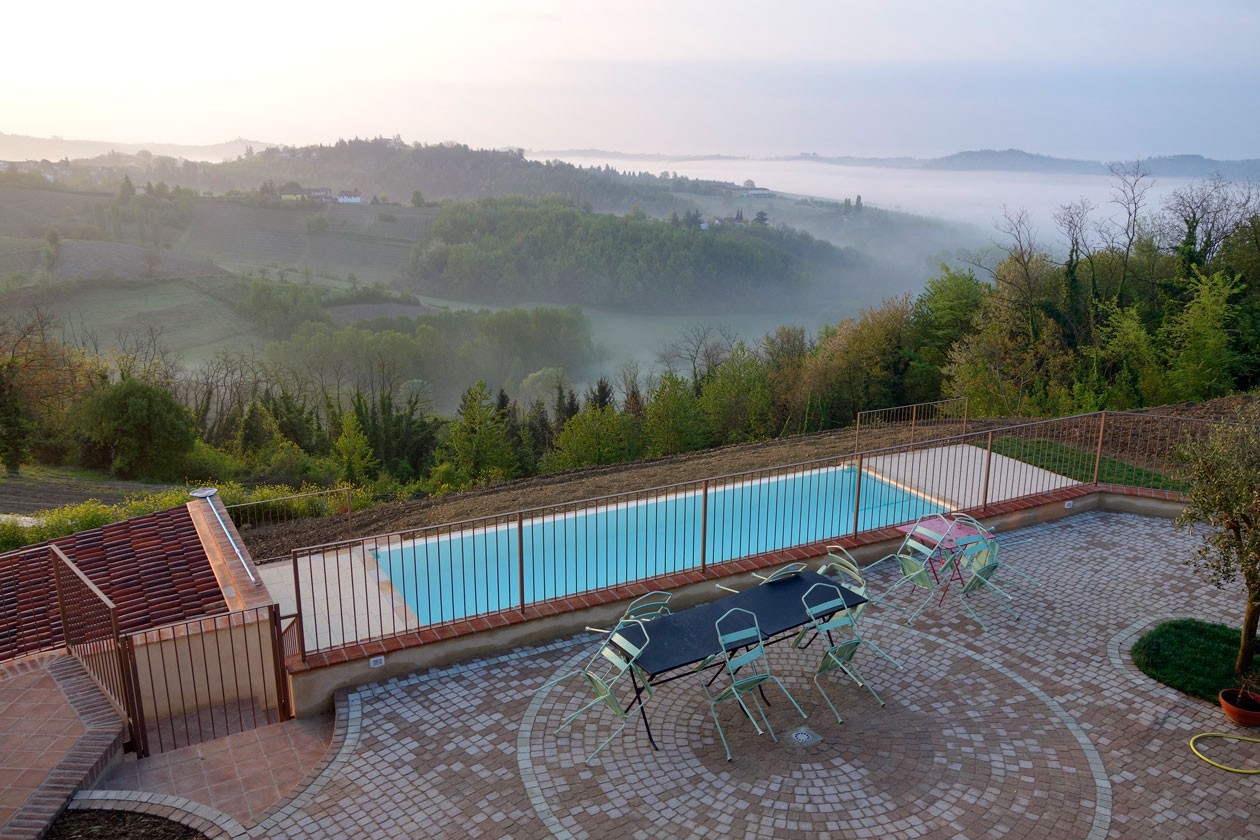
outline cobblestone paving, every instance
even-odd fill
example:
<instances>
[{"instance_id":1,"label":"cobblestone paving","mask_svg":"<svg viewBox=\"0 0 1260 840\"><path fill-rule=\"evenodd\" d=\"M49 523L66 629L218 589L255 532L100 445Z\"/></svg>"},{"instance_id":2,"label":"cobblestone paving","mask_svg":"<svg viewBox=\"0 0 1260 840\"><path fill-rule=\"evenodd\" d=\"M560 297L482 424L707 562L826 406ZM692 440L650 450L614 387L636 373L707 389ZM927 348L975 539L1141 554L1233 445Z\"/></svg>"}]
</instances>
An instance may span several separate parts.
<instances>
[{"instance_id":1,"label":"cobblestone paving","mask_svg":"<svg viewBox=\"0 0 1260 840\"><path fill-rule=\"evenodd\" d=\"M769 647L772 666L809 715L806 722L770 688L770 718L781 740L758 736L734 706L720 712L735 760L727 763L700 686L688 677L662 686L646 706L660 751L653 750L637 717L588 767L583 759L612 730L613 716L596 710L557 736L561 719L589 699L583 683L575 678L538 692L533 689L584 661L594 640L586 636L364 687L346 697L347 732L329 769L285 809L249 834L270 837L598 837L1093 838L1239 838L1260 836L1251 816L1260 778L1226 773L1194 758L1186 743L1196 731L1237 731L1212 704L1189 699L1149 680L1132 666L1127 651L1143 630L1164 618L1186 616L1236 623L1242 617L1242 589L1217 591L1183 563L1197 542L1162 520L1098 511L1004 535L1004 555L1041 581L1039 588L1008 574L1005 580L1022 615L1018 621L977 595L974 605L990 629L984 634L951 593L907 628L892 605L872 605L862 619L867 634L905 667L867 655L860 665L888 704L881 708L863 688L833 679L829 687L845 720L837 723L810 681L818 645L802 652L783 644ZM794 746L787 733L804 724L821 739L811 746ZM875 592L894 580L890 563L873 574ZM1236 761L1260 767L1260 751L1234 757ZM898 591L895 606L917 606L913 594Z\"/></svg>"}]
</instances>

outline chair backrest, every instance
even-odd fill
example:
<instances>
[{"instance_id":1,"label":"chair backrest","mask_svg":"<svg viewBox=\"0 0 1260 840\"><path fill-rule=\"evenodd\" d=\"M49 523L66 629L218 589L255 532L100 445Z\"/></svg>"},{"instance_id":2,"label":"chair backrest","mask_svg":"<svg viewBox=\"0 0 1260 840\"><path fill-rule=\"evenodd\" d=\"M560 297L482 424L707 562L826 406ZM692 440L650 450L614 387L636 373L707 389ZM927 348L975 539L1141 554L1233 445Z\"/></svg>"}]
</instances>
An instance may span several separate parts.
<instances>
[{"instance_id":1,"label":"chair backrest","mask_svg":"<svg viewBox=\"0 0 1260 840\"><path fill-rule=\"evenodd\" d=\"M1000 567L999 562L993 561L977 567L972 568L970 574L961 590L960 594L964 596L984 588Z\"/></svg>"},{"instance_id":2,"label":"chair backrest","mask_svg":"<svg viewBox=\"0 0 1260 840\"><path fill-rule=\"evenodd\" d=\"M802 597L802 603L807 614L813 622L818 631L822 633L847 627L856 631L856 618L846 604L839 588L833 584L817 583L810 587Z\"/></svg>"},{"instance_id":3,"label":"chair backrest","mask_svg":"<svg viewBox=\"0 0 1260 840\"><path fill-rule=\"evenodd\" d=\"M974 541L966 546L957 558L959 565L963 568L973 571L981 567L991 564L998 565L998 545L996 540L986 538Z\"/></svg>"},{"instance_id":4,"label":"chair backrest","mask_svg":"<svg viewBox=\"0 0 1260 840\"><path fill-rule=\"evenodd\" d=\"M819 573L825 576L840 577L844 579L846 587L852 590L862 589L864 595L865 585L865 578L858 563L840 546L829 546L826 560L818 569Z\"/></svg>"},{"instance_id":5,"label":"chair backrest","mask_svg":"<svg viewBox=\"0 0 1260 840\"><path fill-rule=\"evenodd\" d=\"M769 575L761 579L762 584L769 583L799 574L807 569L807 564L802 562L795 562L776 570Z\"/></svg>"},{"instance_id":6,"label":"chair backrest","mask_svg":"<svg viewBox=\"0 0 1260 840\"><path fill-rule=\"evenodd\" d=\"M768 671L760 629L755 613L738 607L729 610L716 620L715 625L720 646L725 653L727 669L735 680L742 679L736 672L748 665L757 665L759 660L763 671Z\"/></svg>"},{"instance_id":7,"label":"chair backrest","mask_svg":"<svg viewBox=\"0 0 1260 840\"><path fill-rule=\"evenodd\" d=\"M979 534L988 539L994 538L994 530L968 514L962 513L956 513L951 515L954 522L964 524L979 532Z\"/></svg>"},{"instance_id":8,"label":"chair backrest","mask_svg":"<svg viewBox=\"0 0 1260 840\"><path fill-rule=\"evenodd\" d=\"M646 620L670 613L668 605L673 593L662 591L654 591L638 597L629 604L622 617L623 620L632 619L639 619Z\"/></svg>"},{"instance_id":9,"label":"chair backrest","mask_svg":"<svg viewBox=\"0 0 1260 840\"><path fill-rule=\"evenodd\" d=\"M644 620L639 619L622 620L610 633L607 641L596 656L607 661L612 667L616 675L614 680L634 665L650 641ZM642 631L642 642L633 641L620 631L625 627L634 624Z\"/></svg>"},{"instance_id":10,"label":"chair backrest","mask_svg":"<svg viewBox=\"0 0 1260 840\"><path fill-rule=\"evenodd\" d=\"M912 555L899 553L897 558L902 576L915 586L926 589L936 589L935 581L926 564L926 559L921 559Z\"/></svg>"}]
</instances>

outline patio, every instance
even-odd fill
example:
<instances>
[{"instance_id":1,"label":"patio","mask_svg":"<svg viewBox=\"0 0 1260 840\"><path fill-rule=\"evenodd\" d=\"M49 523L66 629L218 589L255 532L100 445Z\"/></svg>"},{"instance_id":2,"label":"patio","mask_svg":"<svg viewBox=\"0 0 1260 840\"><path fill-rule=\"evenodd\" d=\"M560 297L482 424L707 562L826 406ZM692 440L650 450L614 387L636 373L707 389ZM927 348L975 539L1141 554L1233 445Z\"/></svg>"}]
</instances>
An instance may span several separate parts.
<instances>
[{"instance_id":1,"label":"patio","mask_svg":"<svg viewBox=\"0 0 1260 840\"><path fill-rule=\"evenodd\" d=\"M1163 520L1109 512L1092 512L1006 534L1006 556L1042 581L1041 587L1009 579L1020 621L978 598L975 606L992 630L982 634L951 594L907 628L888 606L872 606L862 620L868 636L907 667L902 672L871 656L861 666L888 703L881 709L861 687L836 682L832 692L846 721L837 724L809 680L816 651L769 647L774 668L810 715L806 725L822 740L795 747L788 733L803 722L779 699L769 711L781 742L758 736L732 707L722 713L735 760L727 764L699 688L687 678L662 687L647 707L661 751L653 752L637 719L588 767L582 760L610 729L611 715L590 713L557 737L559 720L586 700L579 680L535 695L530 690L583 660L593 641L588 635L366 686L340 695L332 746L289 799L279 801L261 817L222 815L206 803L161 792L98 790L81 793L73 807L122 806L182 817L222 837L661 837L725 836L802 837L1236 838L1260 835L1250 816L1260 778L1219 771L1194 757L1186 743L1198 731L1237 731L1214 705L1186 698L1147 679L1129 661L1128 648L1144 629L1168 617L1190 616L1233 623L1241 618L1241 591L1218 592L1182 564L1196 542ZM1213 746L1213 756L1236 766L1260 766L1260 753L1242 746ZM872 577L877 592L894 578L890 563Z\"/></svg>"}]
</instances>

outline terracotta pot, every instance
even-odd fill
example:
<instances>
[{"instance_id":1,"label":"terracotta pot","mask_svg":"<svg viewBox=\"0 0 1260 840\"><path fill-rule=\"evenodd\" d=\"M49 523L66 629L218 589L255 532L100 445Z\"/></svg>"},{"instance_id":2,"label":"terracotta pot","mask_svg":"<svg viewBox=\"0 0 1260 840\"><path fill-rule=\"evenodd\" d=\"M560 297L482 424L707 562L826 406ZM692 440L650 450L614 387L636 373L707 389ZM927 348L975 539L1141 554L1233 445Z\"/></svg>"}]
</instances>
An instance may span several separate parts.
<instances>
[{"instance_id":1,"label":"terracotta pot","mask_svg":"<svg viewBox=\"0 0 1260 840\"><path fill-rule=\"evenodd\" d=\"M1260 695L1243 689L1234 688L1222 690L1218 697L1221 706L1227 716L1236 723L1243 726L1252 727L1260 725Z\"/></svg>"}]
</instances>

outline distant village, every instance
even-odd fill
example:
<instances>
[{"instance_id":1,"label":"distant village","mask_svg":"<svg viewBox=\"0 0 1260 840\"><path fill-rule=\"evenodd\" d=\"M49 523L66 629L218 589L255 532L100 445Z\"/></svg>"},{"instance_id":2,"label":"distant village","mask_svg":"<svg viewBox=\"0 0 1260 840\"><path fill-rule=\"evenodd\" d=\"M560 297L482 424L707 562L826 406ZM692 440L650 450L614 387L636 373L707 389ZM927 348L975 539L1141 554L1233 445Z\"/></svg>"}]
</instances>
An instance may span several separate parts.
<instances>
[{"instance_id":1,"label":"distant village","mask_svg":"<svg viewBox=\"0 0 1260 840\"><path fill-rule=\"evenodd\" d=\"M334 198L331 188L327 187L304 188L291 184L287 184L279 189L279 197L284 201L309 201L329 204L333 203L342 204L363 204L363 196L359 189L339 191Z\"/></svg>"}]
</instances>

